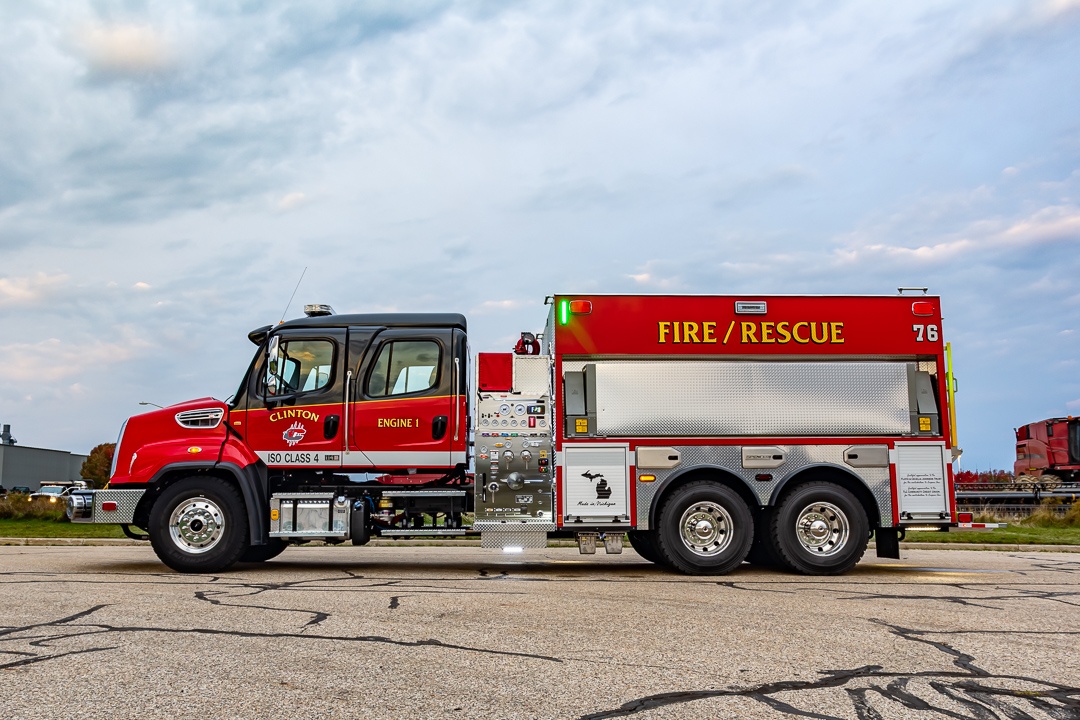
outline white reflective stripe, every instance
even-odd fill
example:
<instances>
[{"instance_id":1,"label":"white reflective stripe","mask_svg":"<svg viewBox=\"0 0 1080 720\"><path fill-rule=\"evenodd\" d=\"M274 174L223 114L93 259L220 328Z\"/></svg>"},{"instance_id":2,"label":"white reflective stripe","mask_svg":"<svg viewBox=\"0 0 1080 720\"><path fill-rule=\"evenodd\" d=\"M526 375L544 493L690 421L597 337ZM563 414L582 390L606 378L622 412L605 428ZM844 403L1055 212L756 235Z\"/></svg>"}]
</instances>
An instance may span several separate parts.
<instances>
[{"instance_id":1,"label":"white reflective stripe","mask_svg":"<svg viewBox=\"0 0 1080 720\"><path fill-rule=\"evenodd\" d=\"M367 459L368 463L374 466L443 467L449 462L453 464L465 462L465 452L450 453L445 451L364 451L364 452L346 452L347 464L353 464L354 456Z\"/></svg>"},{"instance_id":2,"label":"white reflective stripe","mask_svg":"<svg viewBox=\"0 0 1080 720\"><path fill-rule=\"evenodd\" d=\"M466 460L466 454L462 452L449 453L444 451L413 451L373 452L351 451L344 452L306 451L287 450L289 451L255 451L257 456L268 466L375 467L391 466L402 467L445 467L449 464L463 464Z\"/></svg>"},{"instance_id":3,"label":"white reflective stripe","mask_svg":"<svg viewBox=\"0 0 1080 720\"><path fill-rule=\"evenodd\" d=\"M342 466L343 453L339 451L326 452L322 451L303 451L290 450L286 451L255 451L257 456L268 466L309 466L338 467Z\"/></svg>"}]
</instances>

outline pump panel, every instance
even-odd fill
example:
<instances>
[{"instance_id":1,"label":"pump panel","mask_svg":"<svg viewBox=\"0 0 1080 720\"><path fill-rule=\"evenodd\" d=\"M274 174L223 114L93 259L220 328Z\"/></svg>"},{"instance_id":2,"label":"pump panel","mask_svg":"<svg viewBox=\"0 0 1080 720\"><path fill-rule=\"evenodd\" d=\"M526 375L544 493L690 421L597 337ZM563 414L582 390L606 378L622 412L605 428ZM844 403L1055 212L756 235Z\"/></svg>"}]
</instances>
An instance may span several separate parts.
<instances>
[{"instance_id":1,"label":"pump panel","mask_svg":"<svg viewBox=\"0 0 1080 720\"><path fill-rule=\"evenodd\" d=\"M477 526L492 521L540 522L548 524L553 522L553 495L552 491L553 459L550 397L546 395L525 395L513 393L481 394L477 405L475 518Z\"/></svg>"}]
</instances>

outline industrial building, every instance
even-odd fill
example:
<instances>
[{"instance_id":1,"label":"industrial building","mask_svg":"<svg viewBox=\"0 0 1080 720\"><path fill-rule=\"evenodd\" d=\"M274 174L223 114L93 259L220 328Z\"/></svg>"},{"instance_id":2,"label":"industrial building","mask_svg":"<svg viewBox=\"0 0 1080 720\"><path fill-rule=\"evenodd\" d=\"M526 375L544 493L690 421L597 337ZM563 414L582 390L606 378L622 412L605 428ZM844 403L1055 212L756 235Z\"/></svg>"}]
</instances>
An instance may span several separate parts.
<instances>
[{"instance_id":1,"label":"industrial building","mask_svg":"<svg viewBox=\"0 0 1080 720\"><path fill-rule=\"evenodd\" d=\"M35 492L41 485L72 482L81 479L80 470L88 456L64 451L20 446L11 434L10 425L4 424L0 430L0 487L8 491L15 487L26 487Z\"/></svg>"}]
</instances>

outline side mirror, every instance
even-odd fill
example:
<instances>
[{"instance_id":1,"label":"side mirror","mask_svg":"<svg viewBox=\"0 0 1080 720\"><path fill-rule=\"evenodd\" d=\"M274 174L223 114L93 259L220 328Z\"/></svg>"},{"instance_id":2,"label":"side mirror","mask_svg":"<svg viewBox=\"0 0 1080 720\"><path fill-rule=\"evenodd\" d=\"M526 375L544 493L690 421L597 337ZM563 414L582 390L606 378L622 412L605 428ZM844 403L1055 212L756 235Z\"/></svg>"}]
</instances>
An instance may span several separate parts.
<instances>
[{"instance_id":1,"label":"side mirror","mask_svg":"<svg viewBox=\"0 0 1080 720\"><path fill-rule=\"evenodd\" d=\"M280 336L275 335L270 340L267 351L265 383L266 391L267 395L277 395L280 391L280 359L279 355L280 345Z\"/></svg>"}]
</instances>

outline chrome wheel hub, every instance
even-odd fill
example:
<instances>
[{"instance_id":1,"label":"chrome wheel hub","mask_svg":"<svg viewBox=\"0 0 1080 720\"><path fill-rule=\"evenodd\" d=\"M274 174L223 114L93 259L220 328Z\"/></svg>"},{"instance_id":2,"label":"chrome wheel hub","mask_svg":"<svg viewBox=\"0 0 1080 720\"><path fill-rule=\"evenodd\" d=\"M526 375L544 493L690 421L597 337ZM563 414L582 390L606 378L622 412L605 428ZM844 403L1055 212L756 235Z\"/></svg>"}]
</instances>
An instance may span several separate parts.
<instances>
[{"instance_id":1,"label":"chrome wheel hub","mask_svg":"<svg viewBox=\"0 0 1080 720\"><path fill-rule=\"evenodd\" d=\"M840 551L849 541L851 534L850 523L844 511L834 504L821 502L809 505L802 510L795 522L796 536L804 549L817 556L828 556Z\"/></svg>"},{"instance_id":2,"label":"chrome wheel hub","mask_svg":"<svg viewBox=\"0 0 1080 720\"><path fill-rule=\"evenodd\" d=\"M183 500L173 511L170 517L169 526L170 535L175 545L185 552L197 554L207 552L217 545L223 536L225 528L224 516L220 507L212 501L202 496Z\"/></svg>"},{"instance_id":3,"label":"chrome wheel hub","mask_svg":"<svg viewBox=\"0 0 1080 720\"><path fill-rule=\"evenodd\" d=\"M721 553L730 545L732 538L732 518L725 508L715 502L700 502L692 505L685 510L680 520L680 537L686 548L697 555L711 556Z\"/></svg>"}]
</instances>

